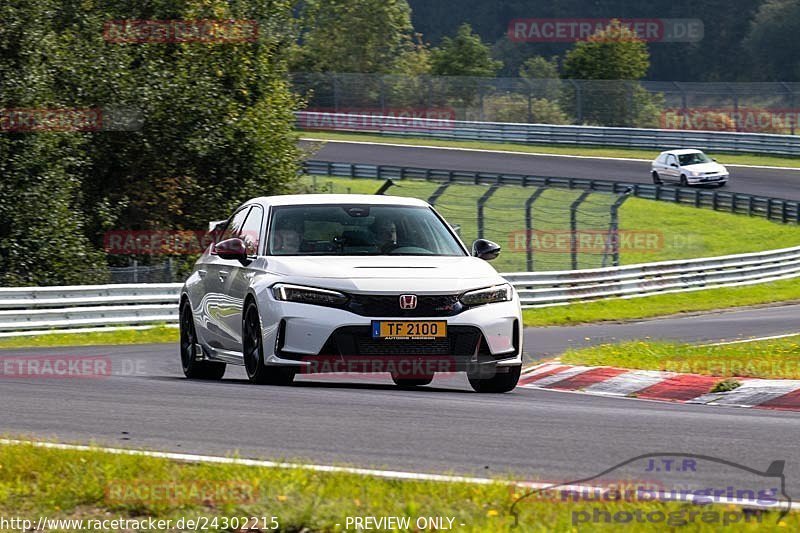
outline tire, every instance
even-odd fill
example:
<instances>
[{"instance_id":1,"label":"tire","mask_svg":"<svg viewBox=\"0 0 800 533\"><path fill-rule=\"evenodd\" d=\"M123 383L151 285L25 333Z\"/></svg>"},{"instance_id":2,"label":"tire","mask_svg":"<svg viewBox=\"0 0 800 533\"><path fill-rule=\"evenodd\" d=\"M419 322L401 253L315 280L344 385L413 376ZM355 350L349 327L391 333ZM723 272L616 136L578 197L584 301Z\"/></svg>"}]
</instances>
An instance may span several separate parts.
<instances>
[{"instance_id":1,"label":"tire","mask_svg":"<svg viewBox=\"0 0 800 533\"><path fill-rule=\"evenodd\" d=\"M688 187L689 185L687 179L685 175L681 175L680 178L680 186L684 187Z\"/></svg>"},{"instance_id":2,"label":"tire","mask_svg":"<svg viewBox=\"0 0 800 533\"><path fill-rule=\"evenodd\" d=\"M659 174L655 171L653 171L652 174L652 179L654 184L657 185L661 185L664 183L663 182L658 175Z\"/></svg>"},{"instance_id":3,"label":"tire","mask_svg":"<svg viewBox=\"0 0 800 533\"><path fill-rule=\"evenodd\" d=\"M243 338L243 356L247 375L250 382L255 384L287 386L291 384L295 376L294 368L278 367L271 367L264 364L264 355L259 313L256 303L251 300L244 311L242 328Z\"/></svg>"},{"instance_id":4,"label":"tire","mask_svg":"<svg viewBox=\"0 0 800 533\"><path fill-rule=\"evenodd\" d=\"M180 340L179 345L182 368L185 376L190 379L213 380L220 380L224 376L226 369L225 363L196 360L198 342L190 304L186 299L181 306L179 323L180 325Z\"/></svg>"},{"instance_id":5,"label":"tire","mask_svg":"<svg viewBox=\"0 0 800 533\"><path fill-rule=\"evenodd\" d=\"M428 385L432 382L434 376L432 375L422 377L412 378L405 378L398 374L393 373L391 377L393 381L398 387L405 388L411 388Z\"/></svg>"},{"instance_id":6,"label":"tire","mask_svg":"<svg viewBox=\"0 0 800 533\"><path fill-rule=\"evenodd\" d=\"M521 372L521 365L510 369L508 373L498 373L489 378L483 378L468 376L469 382L474 391L480 393L505 393L513 390L516 386L519 380Z\"/></svg>"}]
</instances>

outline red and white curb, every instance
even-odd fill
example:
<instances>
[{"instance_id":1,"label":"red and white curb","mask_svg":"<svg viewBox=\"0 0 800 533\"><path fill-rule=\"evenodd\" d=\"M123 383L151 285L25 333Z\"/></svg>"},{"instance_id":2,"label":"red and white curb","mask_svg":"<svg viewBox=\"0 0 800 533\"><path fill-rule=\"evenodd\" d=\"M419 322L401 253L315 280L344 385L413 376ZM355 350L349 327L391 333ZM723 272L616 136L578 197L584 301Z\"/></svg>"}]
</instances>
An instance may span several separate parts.
<instances>
[{"instance_id":1,"label":"red and white curb","mask_svg":"<svg viewBox=\"0 0 800 533\"><path fill-rule=\"evenodd\" d=\"M676 402L683 403L800 411L800 380L735 378L741 385L732 391L711 393L713 386L725 378L713 376L656 371L633 370L609 367L572 366L553 362L526 368L518 384L524 388L579 392L590 394Z\"/></svg>"}]
</instances>

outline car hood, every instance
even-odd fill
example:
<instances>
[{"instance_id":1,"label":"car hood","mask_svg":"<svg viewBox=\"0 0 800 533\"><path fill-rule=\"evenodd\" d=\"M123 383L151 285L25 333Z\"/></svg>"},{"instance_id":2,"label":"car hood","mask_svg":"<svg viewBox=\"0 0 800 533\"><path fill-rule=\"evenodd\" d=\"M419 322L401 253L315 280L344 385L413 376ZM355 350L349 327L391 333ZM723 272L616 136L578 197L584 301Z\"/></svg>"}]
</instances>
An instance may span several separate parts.
<instances>
[{"instance_id":1,"label":"car hood","mask_svg":"<svg viewBox=\"0 0 800 533\"><path fill-rule=\"evenodd\" d=\"M468 256L451 257L397 256L335 257L327 256L295 257L268 257L266 270L297 283L311 283L344 290L412 290L432 292L456 291L503 282L496 270L484 260Z\"/></svg>"},{"instance_id":2,"label":"car hood","mask_svg":"<svg viewBox=\"0 0 800 533\"><path fill-rule=\"evenodd\" d=\"M718 172L725 171L725 167L719 163L713 162L705 163L691 165L687 165L682 167L695 172Z\"/></svg>"}]
</instances>

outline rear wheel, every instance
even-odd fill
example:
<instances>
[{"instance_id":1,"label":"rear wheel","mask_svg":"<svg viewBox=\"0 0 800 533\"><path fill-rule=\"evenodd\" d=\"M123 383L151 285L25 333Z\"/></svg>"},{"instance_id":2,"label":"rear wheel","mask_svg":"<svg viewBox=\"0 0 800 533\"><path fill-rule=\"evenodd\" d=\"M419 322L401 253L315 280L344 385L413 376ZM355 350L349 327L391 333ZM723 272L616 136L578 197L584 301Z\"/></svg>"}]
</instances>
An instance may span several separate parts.
<instances>
[{"instance_id":1,"label":"rear wheel","mask_svg":"<svg viewBox=\"0 0 800 533\"><path fill-rule=\"evenodd\" d=\"M187 378L193 379L218 380L222 378L226 369L226 363L205 361L197 359L199 347L190 304L187 299L181 306L179 323L180 327L180 351L182 367L184 373Z\"/></svg>"},{"instance_id":2,"label":"rear wheel","mask_svg":"<svg viewBox=\"0 0 800 533\"><path fill-rule=\"evenodd\" d=\"M393 373L391 376L394 383L398 386L402 388L410 388L427 385L431 383L433 379L433 374L429 375L417 377L412 378L404 377L400 374Z\"/></svg>"},{"instance_id":3,"label":"rear wheel","mask_svg":"<svg viewBox=\"0 0 800 533\"><path fill-rule=\"evenodd\" d=\"M656 171L653 171L652 174L652 179L654 184L659 185L663 184L663 182Z\"/></svg>"},{"instance_id":4,"label":"rear wheel","mask_svg":"<svg viewBox=\"0 0 800 533\"><path fill-rule=\"evenodd\" d=\"M685 175L681 175L680 178L680 185L684 187L686 187L689 185L687 179Z\"/></svg>"},{"instance_id":5,"label":"rear wheel","mask_svg":"<svg viewBox=\"0 0 800 533\"><path fill-rule=\"evenodd\" d=\"M264 364L264 355L259 313L255 302L250 301L245 310L243 321L243 354L247 376L252 383L274 385L290 385L293 381L296 371L292 368L268 366Z\"/></svg>"},{"instance_id":6,"label":"rear wheel","mask_svg":"<svg viewBox=\"0 0 800 533\"><path fill-rule=\"evenodd\" d=\"M509 369L508 373L496 373L490 377L468 376L469 382L472 387L476 392L483 393L504 393L513 390L516 386L520 377L521 371L521 366L517 366Z\"/></svg>"}]
</instances>

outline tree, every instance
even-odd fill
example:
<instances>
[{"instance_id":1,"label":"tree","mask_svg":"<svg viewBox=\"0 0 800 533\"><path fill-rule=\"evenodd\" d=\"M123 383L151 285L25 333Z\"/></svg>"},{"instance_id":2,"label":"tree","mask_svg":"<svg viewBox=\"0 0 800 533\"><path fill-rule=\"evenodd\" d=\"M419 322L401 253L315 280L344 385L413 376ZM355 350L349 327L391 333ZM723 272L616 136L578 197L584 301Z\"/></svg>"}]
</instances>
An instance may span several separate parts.
<instances>
[{"instance_id":1,"label":"tree","mask_svg":"<svg viewBox=\"0 0 800 533\"><path fill-rule=\"evenodd\" d=\"M619 20L613 20L606 28L597 32L586 40L577 42L574 46L566 55L564 62L565 77L573 79L598 80L638 80L645 76L649 67L649 54L646 43L638 37L633 31L621 24Z\"/></svg>"},{"instance_id":2,"label":"tree","mask_svg":"<svg viewBox=\"0 0 800 533\"><path fill-rule=\"evenodd\" d=\"M745 45L754 61L754 70L761 75L762 79L774 81L795 81L800 80L800 44L797 37L800 33L800 4L795 0L767 0L759 9L753 21L745 41Z\"/></svg>"},{"instance_id":3,"label":"tree","mask_svg":"<svg viewBox=\"0 0 800 533\"><path fill-rule=\"evenodd\" d=\"M573 114L586 123L613 126L650 126L657 123L658 108L657 104L658 98L654 98L636 82L647 74L649 63L649 55L646 43L637 37L635 32L621 24L619 20L612 20L608 26L583 41L577 42L566 55L564 62L564 74L567 79L582 80L577 87L565 86L565 108L571 109Z\"/></svg>"},{"instance_id":4,"label":"tree","mask_svg":"<svg viewBox=\"0 0 800 533\"><path fill-rule=\"evenodd\" d=\"M295 181L299 158L292 111L299 105L288 86L285 49L293 39L290 0L243 0L231 4L223 0L163 0L155 5L116 0L96 4L79 0L10 0L0 5L0 108L98 108L103 110L120 109L142 117L139 126L118 132L106 127L94 132L3 133L0 142L0 257L3 281L23 278L29 283L86 282L106 230L205 229L208 220L224 218L238 204L250 197L287 191ZM119 43L104 39L105 23L122 19L167 20L252 20L259 25L258 37L241 42L215 43ZM125 263L128 258L108 256L110 262Z\"/></svg>"},{"instance_id":5,"label":"tree","mask_svg":"<svg viewBox=\"0 0 800 533\"><path fill-rule=\"evenodd\" d=\"M300 16L301 25L300 44L293 49L292 70L299 72L380 73L391 73L406 53L415 51L412 36L411 11L406 0L306 0Z\"/></svg>"},{"instance_id":6,"label":"tree","mask_svg":"<svg viewBox=\"0 0 800 533\"><path fill-rule=\"evenodd\" d=\"M558 62L556 58L547 59L541 56L532 56L526 60L520 68L519 73L520 77L528 79L559 79L559 71Z\"/></svg>"},{"instance_id":7,"label":"tree","mask_svg":"<svg viewBox=\"0 0 800 533\"><path fill-rule=\"evenodd\" d=\"M0 130L0 285L71 284L104 280L105 261L82 232L84 224L80 211L80 177L87 164L85 149L87 144L86 133L13 131L10 122L6 122L6 131ZM0 70L0 108L8 119L12 109L52 107L59 103L59 85L58 74L47 61L59 52L56 34L48 24L49 18L58 7L56 0L33 2L16 1L0 4Z\"/></svg>"},{"instance_id":8,"label":"tree","mask_svg":"<svg viewBox=\"0 0 800 533\"><path fill-rule=\"evenodd\" d=\"M442 76L493 77L501 67L502 62L492 59L490 49L472 29L470 25L465 23L459 27L456 34L453 38L445 37L440 46L432 51L431 58L432 74Z\"/></svg>"}]
</instances>

